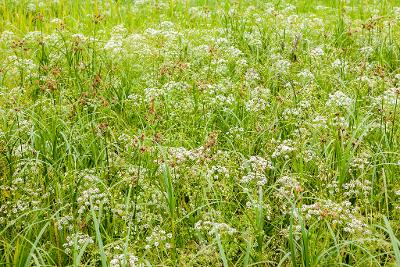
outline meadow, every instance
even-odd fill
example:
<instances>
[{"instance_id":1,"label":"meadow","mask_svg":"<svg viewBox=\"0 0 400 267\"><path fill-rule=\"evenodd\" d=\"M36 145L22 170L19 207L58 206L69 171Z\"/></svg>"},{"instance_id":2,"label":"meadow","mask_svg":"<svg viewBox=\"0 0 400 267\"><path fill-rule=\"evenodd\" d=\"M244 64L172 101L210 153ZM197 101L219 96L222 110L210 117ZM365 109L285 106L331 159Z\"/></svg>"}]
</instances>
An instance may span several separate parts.
<instances>
[{"instance_id":1,"label":"meadow","mask_svg":"<svg viewBox=\"0 0 400 267\"><path fill-rule=\"evenodd\" d=\"M201 0L0 0L0 266L127 266L305 266L400 266L400 98L400 3L396 0L249 0L223 1Z\"/></svg>"}]
</instances>

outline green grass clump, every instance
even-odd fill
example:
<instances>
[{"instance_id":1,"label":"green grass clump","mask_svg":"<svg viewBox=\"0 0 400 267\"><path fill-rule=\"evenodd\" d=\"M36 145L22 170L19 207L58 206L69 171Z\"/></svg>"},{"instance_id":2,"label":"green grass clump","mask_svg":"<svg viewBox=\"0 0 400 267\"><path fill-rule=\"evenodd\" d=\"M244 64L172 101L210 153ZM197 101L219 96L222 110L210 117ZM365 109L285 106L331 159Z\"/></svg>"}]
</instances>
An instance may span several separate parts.
<instances>
[{"instance_id":1,"label":"green grass clump","mask_svg":"<svg viewBox=\"0 0 400 267\"><path fill-rule=\"evenodd\" d=\"M13 266L400 266L400 260L400 151L400 3L393 1L358 0L352 1L305 0L301 1L165 1L57 0L51 1L1 0L0 8L0 266Z\"/></svg>"}]
</instances>

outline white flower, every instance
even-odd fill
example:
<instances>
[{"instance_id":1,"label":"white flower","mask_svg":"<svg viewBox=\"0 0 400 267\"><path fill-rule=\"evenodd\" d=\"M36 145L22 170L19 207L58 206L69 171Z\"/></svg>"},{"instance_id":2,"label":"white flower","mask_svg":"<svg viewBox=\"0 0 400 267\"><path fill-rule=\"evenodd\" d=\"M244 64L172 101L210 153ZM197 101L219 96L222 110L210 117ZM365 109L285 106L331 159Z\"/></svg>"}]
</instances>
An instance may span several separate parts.
<instances>
[{"instance_id":1,"label":"white flower","mask_svg":"<svg viewBox=\"0 0 400 267\"><path fill-rule=\"evenodd\" d=\"M290 61L283 59L279 59L281 60L276 61L274 65L276 70L277 70L278 73L286 73L291 65Z\"/></svg>"},{"instance_id":2,"label":"white flower","mask_svg":"<svg viewBox=\"0 0 400 267\"><path fill-rule=\"evenodd\" d=\"M320 57L324 55L324 51L322 47L317 47L311 50L311 56L316 57Z\"/></svg>"},{"instance_id":3,"label":"white flower","mask_svg":"<svg viewBox=\"0 0 400 267\"><path fill-rule=\"evenodd\" d=\"M295 151L295 148L293 143L291 140L287 139L288 140L285 140L277 146L275 150L272 155L272 158L276 158L282 156L286 159L288 159L290 154L294 151Z\"/></svg>"},{"instance_id":4,"label":"white flower","mask_svg":"<svg viewBox=\"0 0 400 267\"><path fill-rule=\"evenodd\" d=\"M118 37L112 37L104 46L104 50L105 50L111 53L111 55L115 55L123 51L122 47L123 43L122 44L122 39Z\"/></svg>"},{"instance_id":5,"label":"white flower","mask_svg":"<svg viewBox=\"0 0 400 267\"><path fill-rule=\"evenodd\" d=\"M354 102L354 100L341 91L337 91L333 94L330 94L329 97L328 101L326 103L327 106L335 106L349 108Z\"/></svg>"},{"instance_id":6,"label":"white flower","mask_svg":"<svg viewBox=\"0 0 400 267\"><path fill-rule=\"evenodd\" d=\"M332 68L346 70L348 67L348 63L345 61L339 60L341 59L336 59L332 64Z\"/></svg>"},{"instance_id":7,"label":"white flower","mask_svg":"<svg viewBox=\"0 0 400 267\"><path fill-rule=\"evenodd\" d=\"M373 48L370 46L365 46L361 48L360 47L360 51L365 57L369 57L372 53L373 52Z\"/></svg>"},{"instance_id":8,"label":"white flower","mask_svg":"<svg viewBox=\"0 0 400 267\"><path fill-rule=\"evenodd\" d=\"M310 70L306 69L303 70L297 74L299 77L304 79L305 80L314 80L314 76L312 72Z\"/></svg>"},{"instance_id":9,"label":"white flower","mask_svg":"<svg viewBox=\"0 0 400 267\"><path fill-rule=\"evenodd\" d=\"M258 73L255 69L251 68L249 68L246 73L245 76L246 81L251 82L256 82L260 80L260 77Z\"/></svg>"}]
</instances>

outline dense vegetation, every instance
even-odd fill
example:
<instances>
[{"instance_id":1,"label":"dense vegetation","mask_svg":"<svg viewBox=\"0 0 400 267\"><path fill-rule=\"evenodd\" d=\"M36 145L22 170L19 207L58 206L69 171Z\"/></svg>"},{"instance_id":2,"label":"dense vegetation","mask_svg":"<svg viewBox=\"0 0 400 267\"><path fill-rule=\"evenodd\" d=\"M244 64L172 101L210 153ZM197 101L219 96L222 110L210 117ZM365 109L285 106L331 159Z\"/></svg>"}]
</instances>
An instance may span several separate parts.
<instances>
[{"instance_id":1,"label":"dense vegetation","mask_svg":"<svg viewBox=\"0 0 400 267\"><path fill-rule=\"evenodd\" d=\"M41 1L0 0L0 266L389 266L400 266L400 242L397 237L400 230L400 113L400 2L361 0L244 1L68 0Z\"/></svg>"}]
</instances>

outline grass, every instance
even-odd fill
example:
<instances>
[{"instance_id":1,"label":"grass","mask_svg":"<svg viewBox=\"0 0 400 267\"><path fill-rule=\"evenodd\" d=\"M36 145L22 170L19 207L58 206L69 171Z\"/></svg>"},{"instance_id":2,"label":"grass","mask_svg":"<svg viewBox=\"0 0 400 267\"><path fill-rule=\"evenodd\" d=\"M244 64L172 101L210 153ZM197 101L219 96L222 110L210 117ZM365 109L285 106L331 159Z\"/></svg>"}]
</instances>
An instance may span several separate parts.
<instances>
[{"instance_id":1,"label":"grass","mask_svg":"<svg viewBox=\"0 0 400 267\"><path fill-rule=\"evenodd\" d=\"M399 266L400 194L399 112L400 80L400 4L393 0L229 1L193 0L189 1L90 1L60 0L54 1L2 0L0 4L0 192L0 266Z\"/></svg>"}]
</instances>

